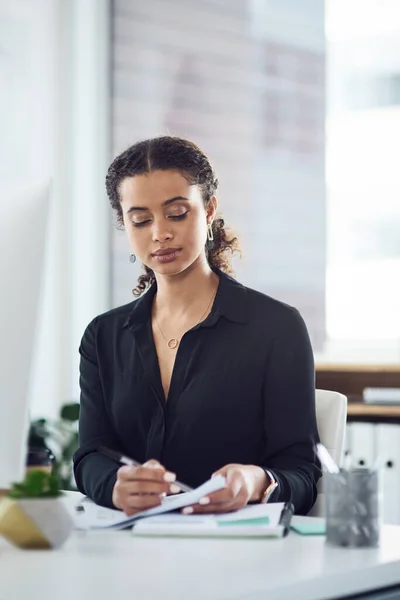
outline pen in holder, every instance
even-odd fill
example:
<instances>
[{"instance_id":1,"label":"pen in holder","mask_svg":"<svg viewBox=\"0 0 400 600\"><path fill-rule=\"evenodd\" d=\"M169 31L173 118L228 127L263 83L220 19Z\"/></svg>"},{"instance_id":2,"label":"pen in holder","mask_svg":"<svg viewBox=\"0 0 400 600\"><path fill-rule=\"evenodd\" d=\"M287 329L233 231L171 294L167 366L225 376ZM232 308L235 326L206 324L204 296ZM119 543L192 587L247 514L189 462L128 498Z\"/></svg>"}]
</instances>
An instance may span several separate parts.
<instances>
[{"instance_id":1,"label":"pen in holder","mask_svg":"<svg viewBox=\"0 0 400 600\"><path fill-rule=\"evenodd\" d=\"M375 547L379 545L380 529L380 502L379 469L355 468L347 470L341 469L337 473L325 472L323 478L325 491L327 543L337 546L358 547Z\"/></svg>"}]
</instances>

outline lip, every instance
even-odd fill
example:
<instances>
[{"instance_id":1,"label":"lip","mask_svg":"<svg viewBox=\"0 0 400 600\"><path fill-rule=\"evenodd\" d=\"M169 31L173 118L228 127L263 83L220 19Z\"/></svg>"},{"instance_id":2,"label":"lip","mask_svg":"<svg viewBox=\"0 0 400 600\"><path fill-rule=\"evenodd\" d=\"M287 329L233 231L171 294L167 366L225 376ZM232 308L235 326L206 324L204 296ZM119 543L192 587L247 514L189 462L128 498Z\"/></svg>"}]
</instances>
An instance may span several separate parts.
<instances>
[{"instance_id":1,"label":"lip","mask_svg":"<svg viewBox=\"0 0 400 600\"><path fill-rule=\"evenodd\" d=\"M160 263L167 263L175 261L181 252L181 248L170 248L166 249L158 250L154 253L152 255L153 260L155 260Z\"/></svg>"},{"instance_id":2,"label":"lip","mask_svg":"<svg viewBox=\"0 0 400 600\"><path fill-rule=\"evenodd\" d=\"M173 254L181 250L179 249L181 248L167 248L165 249L160 249L153 253L152 256L157 257L157 256L161 256Z\"/></svg>"}]
</instances>

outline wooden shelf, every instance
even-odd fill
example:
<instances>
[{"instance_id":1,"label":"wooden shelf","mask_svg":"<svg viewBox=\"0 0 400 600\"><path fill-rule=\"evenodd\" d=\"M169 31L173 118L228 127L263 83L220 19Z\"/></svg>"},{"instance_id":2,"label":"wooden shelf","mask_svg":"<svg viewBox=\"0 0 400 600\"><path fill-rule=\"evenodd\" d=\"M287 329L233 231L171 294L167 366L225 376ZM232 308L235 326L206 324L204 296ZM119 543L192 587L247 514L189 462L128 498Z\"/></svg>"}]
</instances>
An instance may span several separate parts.
<instances>
[{"instance_id":1,"label":"wooden shelf","mask_svg":"<svg viewBox=\"0 0 400 600\"><path fill-rule=\"evenodd\" d=\"M355 402L349 402L347 409L347 414L350 416L358 416L395 417L400 418L400 405L377 405L367 404Z\"/></svg>"},{"instance_id":2,"label":"wooden shelf","mask_svg":"<svg viewBox=\"0 0 400 600\"><path fill-rule=\"evenodd\" d=\"M366 388L400 388L400 371L399 366L388 366L390 365L375 367L371 366L367 367L359 365L343 367L330 365L330 368L323 369L322 365L318 365L316 372L316 388L341 392L349 398L354 397L361 399Z\"/></svg>"},{"instance_id":3,"label":"wooden shelf","mask_svg":"<svg viewBox=\"0 0 400 600\"><path fill-rule=\"evenodd\" d=\"M316 362L316 366L315 367L317 372L323 371L334 372L351 373L355 372L360 373L400 373L400 363L386 364L341 364Z\"/></svg>"}]
</instances>

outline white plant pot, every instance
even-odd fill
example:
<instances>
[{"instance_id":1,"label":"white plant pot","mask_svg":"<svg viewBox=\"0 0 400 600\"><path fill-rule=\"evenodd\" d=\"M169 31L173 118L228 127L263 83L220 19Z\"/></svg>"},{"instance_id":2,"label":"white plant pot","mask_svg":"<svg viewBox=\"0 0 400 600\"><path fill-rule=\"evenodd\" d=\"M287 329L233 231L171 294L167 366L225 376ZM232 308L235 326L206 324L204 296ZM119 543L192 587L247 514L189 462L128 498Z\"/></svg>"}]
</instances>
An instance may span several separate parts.
<instances>
[{"instance_id":1,"label":"white plant pot","mask_svg":"<svg viewBox=\"0 0 400 600\"><path fill-rule=\"evenodd\" d=\"M5 497L0 502L0 532L12 543L22 548L39 548L48 549L60 547L69 536L74 526L72 518L60 498L46 498L16 499Z\"/></svg>"}]
</instances>

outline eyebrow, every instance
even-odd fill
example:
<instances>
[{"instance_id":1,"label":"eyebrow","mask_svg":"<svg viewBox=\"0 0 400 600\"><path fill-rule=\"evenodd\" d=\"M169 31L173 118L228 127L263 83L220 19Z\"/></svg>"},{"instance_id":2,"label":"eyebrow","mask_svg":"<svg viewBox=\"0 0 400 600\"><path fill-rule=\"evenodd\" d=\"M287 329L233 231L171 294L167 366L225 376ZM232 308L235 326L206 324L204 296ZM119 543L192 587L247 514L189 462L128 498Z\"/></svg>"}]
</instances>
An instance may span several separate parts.
<instances>
[{"instance_id":1,"label":"eyebrow","mask_svg":"<svg viewBox=\"0 0 400 600\"><path fill-rule=\"evenodd\" d=\"M162 203L162 207L167 206L177 201L182 201L180 200L189 201L189 199L185 197L181 196L176 196L167 200ZM146 207L131 206L127 211L127 215L128 214L134 211L146 211L150 210Z\"/></svg>"}]
</instances>

